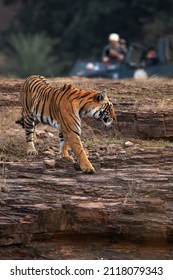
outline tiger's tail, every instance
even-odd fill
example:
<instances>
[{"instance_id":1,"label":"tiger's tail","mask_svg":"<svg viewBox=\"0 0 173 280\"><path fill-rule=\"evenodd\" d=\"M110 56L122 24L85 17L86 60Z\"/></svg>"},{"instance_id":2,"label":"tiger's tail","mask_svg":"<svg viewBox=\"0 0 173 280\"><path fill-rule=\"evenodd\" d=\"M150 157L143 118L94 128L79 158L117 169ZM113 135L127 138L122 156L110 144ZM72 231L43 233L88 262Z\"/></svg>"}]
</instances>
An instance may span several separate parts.
<instances>
[{"instance_id":1,"label":"tiger's tail","mask_svg":"<svg viewBox=\"0 0 173 280\"><path fill-rule=\"evenodd\" d=\"M24 129L24 120L22 116L20 119L19 119L14 123L21 125Z\"/></svg>"}]
</instances>

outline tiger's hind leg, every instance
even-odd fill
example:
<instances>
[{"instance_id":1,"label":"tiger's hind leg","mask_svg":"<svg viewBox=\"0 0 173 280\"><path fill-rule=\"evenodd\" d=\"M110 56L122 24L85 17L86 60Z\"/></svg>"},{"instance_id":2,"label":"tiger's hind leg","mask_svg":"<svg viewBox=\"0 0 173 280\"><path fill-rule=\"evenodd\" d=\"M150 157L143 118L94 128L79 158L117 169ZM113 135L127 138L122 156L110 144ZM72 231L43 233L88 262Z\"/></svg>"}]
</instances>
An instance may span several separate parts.
<instances>
[{"instance_id":1,"label":"tiger's hind leg","mask_svg":"<svg viewBox=\"0 0 173 280\"><path fill-rule=\"evenodd\" d=\"M68 148L68 144L65 138L64 137L64 136L61 130L59 133L60 152L60 157L61 159L72 160L73 162L73 158L69 155Z\"/></svg>"},{"instance_id":2,"label":"tiger's hind leg","mask_svg":"<svg viewBox=\"0 0 173 280\"><path fill-rule=\"evenodd\" d=\"M35 130L35 122L33 116L28 116L30 117L24 118L24 126L26 134L27 148L27 154L30 155L37 155L38 153L35 147L34 143L36 139Z\"/></svg>"}]
</instances>

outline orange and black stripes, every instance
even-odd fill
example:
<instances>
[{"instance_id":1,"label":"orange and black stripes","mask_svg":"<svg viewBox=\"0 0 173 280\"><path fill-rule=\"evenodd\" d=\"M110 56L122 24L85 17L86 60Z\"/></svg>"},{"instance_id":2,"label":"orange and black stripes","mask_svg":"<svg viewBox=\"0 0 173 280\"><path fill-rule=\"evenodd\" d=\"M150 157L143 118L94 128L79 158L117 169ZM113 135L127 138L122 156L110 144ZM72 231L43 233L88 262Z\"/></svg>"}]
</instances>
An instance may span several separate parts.
<instances>
[{"instance_id":1,"label":"orange and black stripes","mask_svg":"<svg viewBox=\"0 0 173 280\"><path fill-rule=\"evenodd\" d=\"M46 81L45 77L39 76L32 76L27 78L23 85L21 90L22 108L22 119L18 121L25 129L26 133L26 139L28 143L27 154L36 154L33 137L36 123L40 122L58 128L59 132L60 148L60 157L69 157L67 149L67 143L70 145L80 163L82 170L91 173L94 169L87 158L79 137L81 133L81 118L86 117L92 117L101 119L105 125L109 125L115 117L115 112L112 104L108 99L105 93L98 93L94 91L81 90L75 87L70 84L66 84L62 87L54 87Z\"/></svg>"}]
</instances>

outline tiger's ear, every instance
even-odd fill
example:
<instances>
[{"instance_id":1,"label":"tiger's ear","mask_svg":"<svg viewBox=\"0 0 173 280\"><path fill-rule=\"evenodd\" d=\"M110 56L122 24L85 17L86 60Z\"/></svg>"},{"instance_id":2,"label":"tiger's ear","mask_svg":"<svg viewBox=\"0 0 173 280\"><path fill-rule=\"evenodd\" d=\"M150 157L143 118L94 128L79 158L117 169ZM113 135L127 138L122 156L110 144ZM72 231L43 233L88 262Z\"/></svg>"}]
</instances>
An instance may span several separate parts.
<instances>
[{"instance_id":1,"label":"tiger's ear","mask_svg":"<svg viewBox=\"0 0 173 280\"><path fill-rule=\"evenodd\" d=\"M98 93L96 96L96 100L99 102L103 101L105 99L106 95L106 93L104 92L100 92L102 93Z\"/></svg>"}]
</instances>

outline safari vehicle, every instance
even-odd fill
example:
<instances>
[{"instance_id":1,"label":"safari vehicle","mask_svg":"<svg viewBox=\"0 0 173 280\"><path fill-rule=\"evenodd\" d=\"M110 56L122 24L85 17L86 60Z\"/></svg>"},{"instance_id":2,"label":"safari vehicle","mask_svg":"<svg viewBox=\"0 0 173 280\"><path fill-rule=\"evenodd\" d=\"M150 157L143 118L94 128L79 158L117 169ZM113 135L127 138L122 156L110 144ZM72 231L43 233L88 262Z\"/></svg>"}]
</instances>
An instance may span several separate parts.
<instances>
[{"instance_id":1,"label":"safari vehicle","mask_svg":"<svg viewBox=\"0 0 173 280\"><path fill-rule=\"evenodd\" d=\"M143 58L144 58L145 49L142 45L134 43L129 47L128 53L125 62L119 62L112 64L106 65L100 61L88 60L78 60L75 64L70 73L70 76L88 77L95 78L99 77L104 78L120 79L127 78L135 78L155 76L168 77L173 77L173 35L168 35L159 39L157 47L157 52L159 60L158 65L149 66L145 66Z\"/></svg>"}]
</instances>

